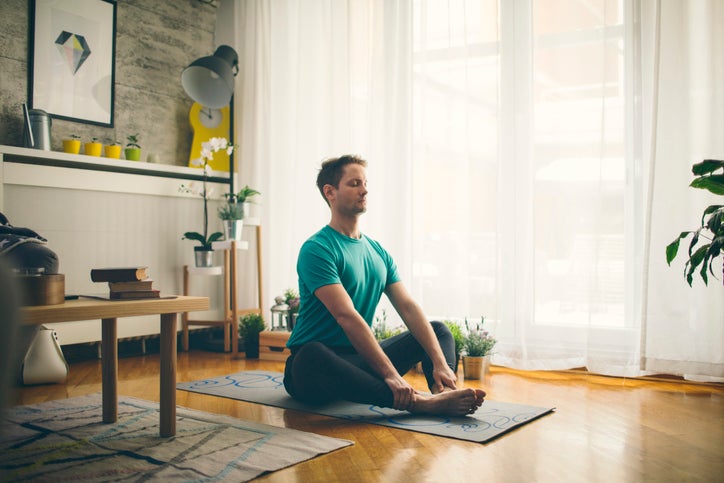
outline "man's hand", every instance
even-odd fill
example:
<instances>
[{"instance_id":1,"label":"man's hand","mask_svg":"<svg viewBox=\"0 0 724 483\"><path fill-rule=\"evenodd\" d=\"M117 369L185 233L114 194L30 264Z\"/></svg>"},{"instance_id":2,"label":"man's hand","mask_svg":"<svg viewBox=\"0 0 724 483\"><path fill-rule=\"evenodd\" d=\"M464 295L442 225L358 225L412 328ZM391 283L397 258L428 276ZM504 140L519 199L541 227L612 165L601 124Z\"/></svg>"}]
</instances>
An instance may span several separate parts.
<instances>
[{"instance_id":1,"label":"man's hand","mask_svg":"<svg viewBox=\"0 0 724 483\"><path fill-rule=\"evenodd\" d=\"M447 390L452 390L456 389L456 382L457 378L454 372L445 364L443 365L436 365L433 369L432 375L435 382L435 384L432 389L432 393L438 393Z\"/></svg>"},{"instance_id":2,"label":"man's hand","mask_svg":"<svg viewBox=\"0 0 724 483\"><path fill-rule=\"evenodd\" d=\"M411 409L415 392L414 388L401 376L399 375L389 377L384 379L393 394L393 408L399 410L407 411Z\"/></svg>"}]
</instances>

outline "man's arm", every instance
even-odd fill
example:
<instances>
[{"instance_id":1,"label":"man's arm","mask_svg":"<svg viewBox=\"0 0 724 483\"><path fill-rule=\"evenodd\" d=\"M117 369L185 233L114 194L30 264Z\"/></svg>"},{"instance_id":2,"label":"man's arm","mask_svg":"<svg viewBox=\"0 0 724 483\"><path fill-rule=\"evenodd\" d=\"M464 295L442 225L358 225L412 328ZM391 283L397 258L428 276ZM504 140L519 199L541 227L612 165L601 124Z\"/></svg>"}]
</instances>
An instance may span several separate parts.
<instances>
[{"instance_id":1,"label":"man's arm","mask_svg":"<svg viewBox=\"0 0 724 483\"><path fill-rule=\"evenodd\" d=\"M351 299L341 284L333 284L320 287L314 293L326 307L342 328L356 350L372 368L376 373L380 375L391 390L394 398L393 407L399 410L408 410L413 400L414 390L409 384L397 371L392 363L377 342L371 330L361 315L357 312Z\"/></svg>"},{"instance_id":2,"label":"man's arm","mask_svg":"<svg viewBox=\"0 0 724 483\"><path fill-rule=\"evenodd\" d=\"M385 291L387 296L407 327L429 356L433 364L433 375L437 388L437 392L447 388L455 389L456 376L447 364L438 341L432 328L423 311L411 296L401 281L388 285Z\"/></svg>"}]
</instances>

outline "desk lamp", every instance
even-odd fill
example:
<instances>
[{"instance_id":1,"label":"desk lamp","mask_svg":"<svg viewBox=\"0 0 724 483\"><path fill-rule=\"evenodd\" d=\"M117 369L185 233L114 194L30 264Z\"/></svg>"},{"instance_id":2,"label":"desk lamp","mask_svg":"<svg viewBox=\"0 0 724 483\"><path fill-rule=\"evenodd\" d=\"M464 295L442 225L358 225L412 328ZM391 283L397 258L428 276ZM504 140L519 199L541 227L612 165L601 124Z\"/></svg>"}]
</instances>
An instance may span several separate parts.
<instances>
[{"instance_id":1,"label":"desk lamp","mask_svg":"<svg viewBox=\"0 0 724 483\"><path fill-rule=\"evenodd\" d=\"M233 97L234 85L234 78L238 73L238 56L235 50L227 45L220 45L212 56L201 57L193 62L182 71L181 80L182 85L187 94L196 102L209 109L219 109L230 105ZM233 153L229 160L229 192L234 193L233 178ZM233 113L231 116L230 137L233 132Z\"/></svg>"}]
</instances>

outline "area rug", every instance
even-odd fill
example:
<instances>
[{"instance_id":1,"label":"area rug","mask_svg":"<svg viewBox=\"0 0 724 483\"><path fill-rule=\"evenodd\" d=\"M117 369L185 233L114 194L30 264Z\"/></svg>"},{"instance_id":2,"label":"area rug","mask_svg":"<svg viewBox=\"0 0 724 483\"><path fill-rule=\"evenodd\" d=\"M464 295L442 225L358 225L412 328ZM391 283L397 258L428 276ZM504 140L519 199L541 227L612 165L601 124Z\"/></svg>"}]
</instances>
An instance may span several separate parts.
<instances>
[{"instance_id":1,"label":"area rug","mask_svg":"<svg viewBox=\"0 0 724 483\"><path fill-rule=\"evenodd\" d=\"M488 400L472 415L461 417L449 417L422 415L417 415L378 406L344 402L340 402L323 406L309 406L296 401L287 394L283 386L283 374L277 372L261 371L246 371L235 374L197 381L177 383L177 389L284 408L303 411L355 421L381 425L481 443L486 443L516 428L553 411L553 407L539 407Z\"/></svg>"},{"instance_id":2,"label":"area rug","mask_svg":"<svg viewBox=\"0 0 724 483\"><path fill-rule=\"evenodd\" d=\"M180 407L177 408L176 437L162 439L159 435L159 412L157 403L121 396L118 403L118 422L110 424L101 423L102 397L98 394L10 408L0 428L0 481L81 481L85 482L116 481L134 482L139 481L246 481L268 472L275 471L352 444L347 441L289 429L275 427Z\"/></svg>"}]
</instances>

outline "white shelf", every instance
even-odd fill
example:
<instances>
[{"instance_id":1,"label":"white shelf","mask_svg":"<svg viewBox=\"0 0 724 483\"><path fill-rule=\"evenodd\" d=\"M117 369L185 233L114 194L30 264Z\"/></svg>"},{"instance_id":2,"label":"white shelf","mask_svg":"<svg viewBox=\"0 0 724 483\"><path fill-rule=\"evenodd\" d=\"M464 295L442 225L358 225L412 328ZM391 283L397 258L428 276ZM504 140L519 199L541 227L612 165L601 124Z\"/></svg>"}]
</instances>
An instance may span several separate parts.
<instances>
[{"instance_id":1,"label":"white shelf","mask_svg":"<svg viewBox=\"0 0 724 483\"><path fill-rule=\"evenodd\" d=\"M199 275L205 275L209 276L222 275L223 273L223 267L219 266L207 267L193 267L189 266L188 269L189 273Z\"/></svg>"},{"instance_id":2,"label":"white shelf","mask_svg":"<svg viewBox=\"0 0 724 483\"><path fill-rule=\"evenodd\" d=\"M227 250L231 248L231 240L223 240L221 241L212 242L212 250ZM247 250L249 246L248 241L236 241L236 250Z\"/></svg>"}]
</instances>

